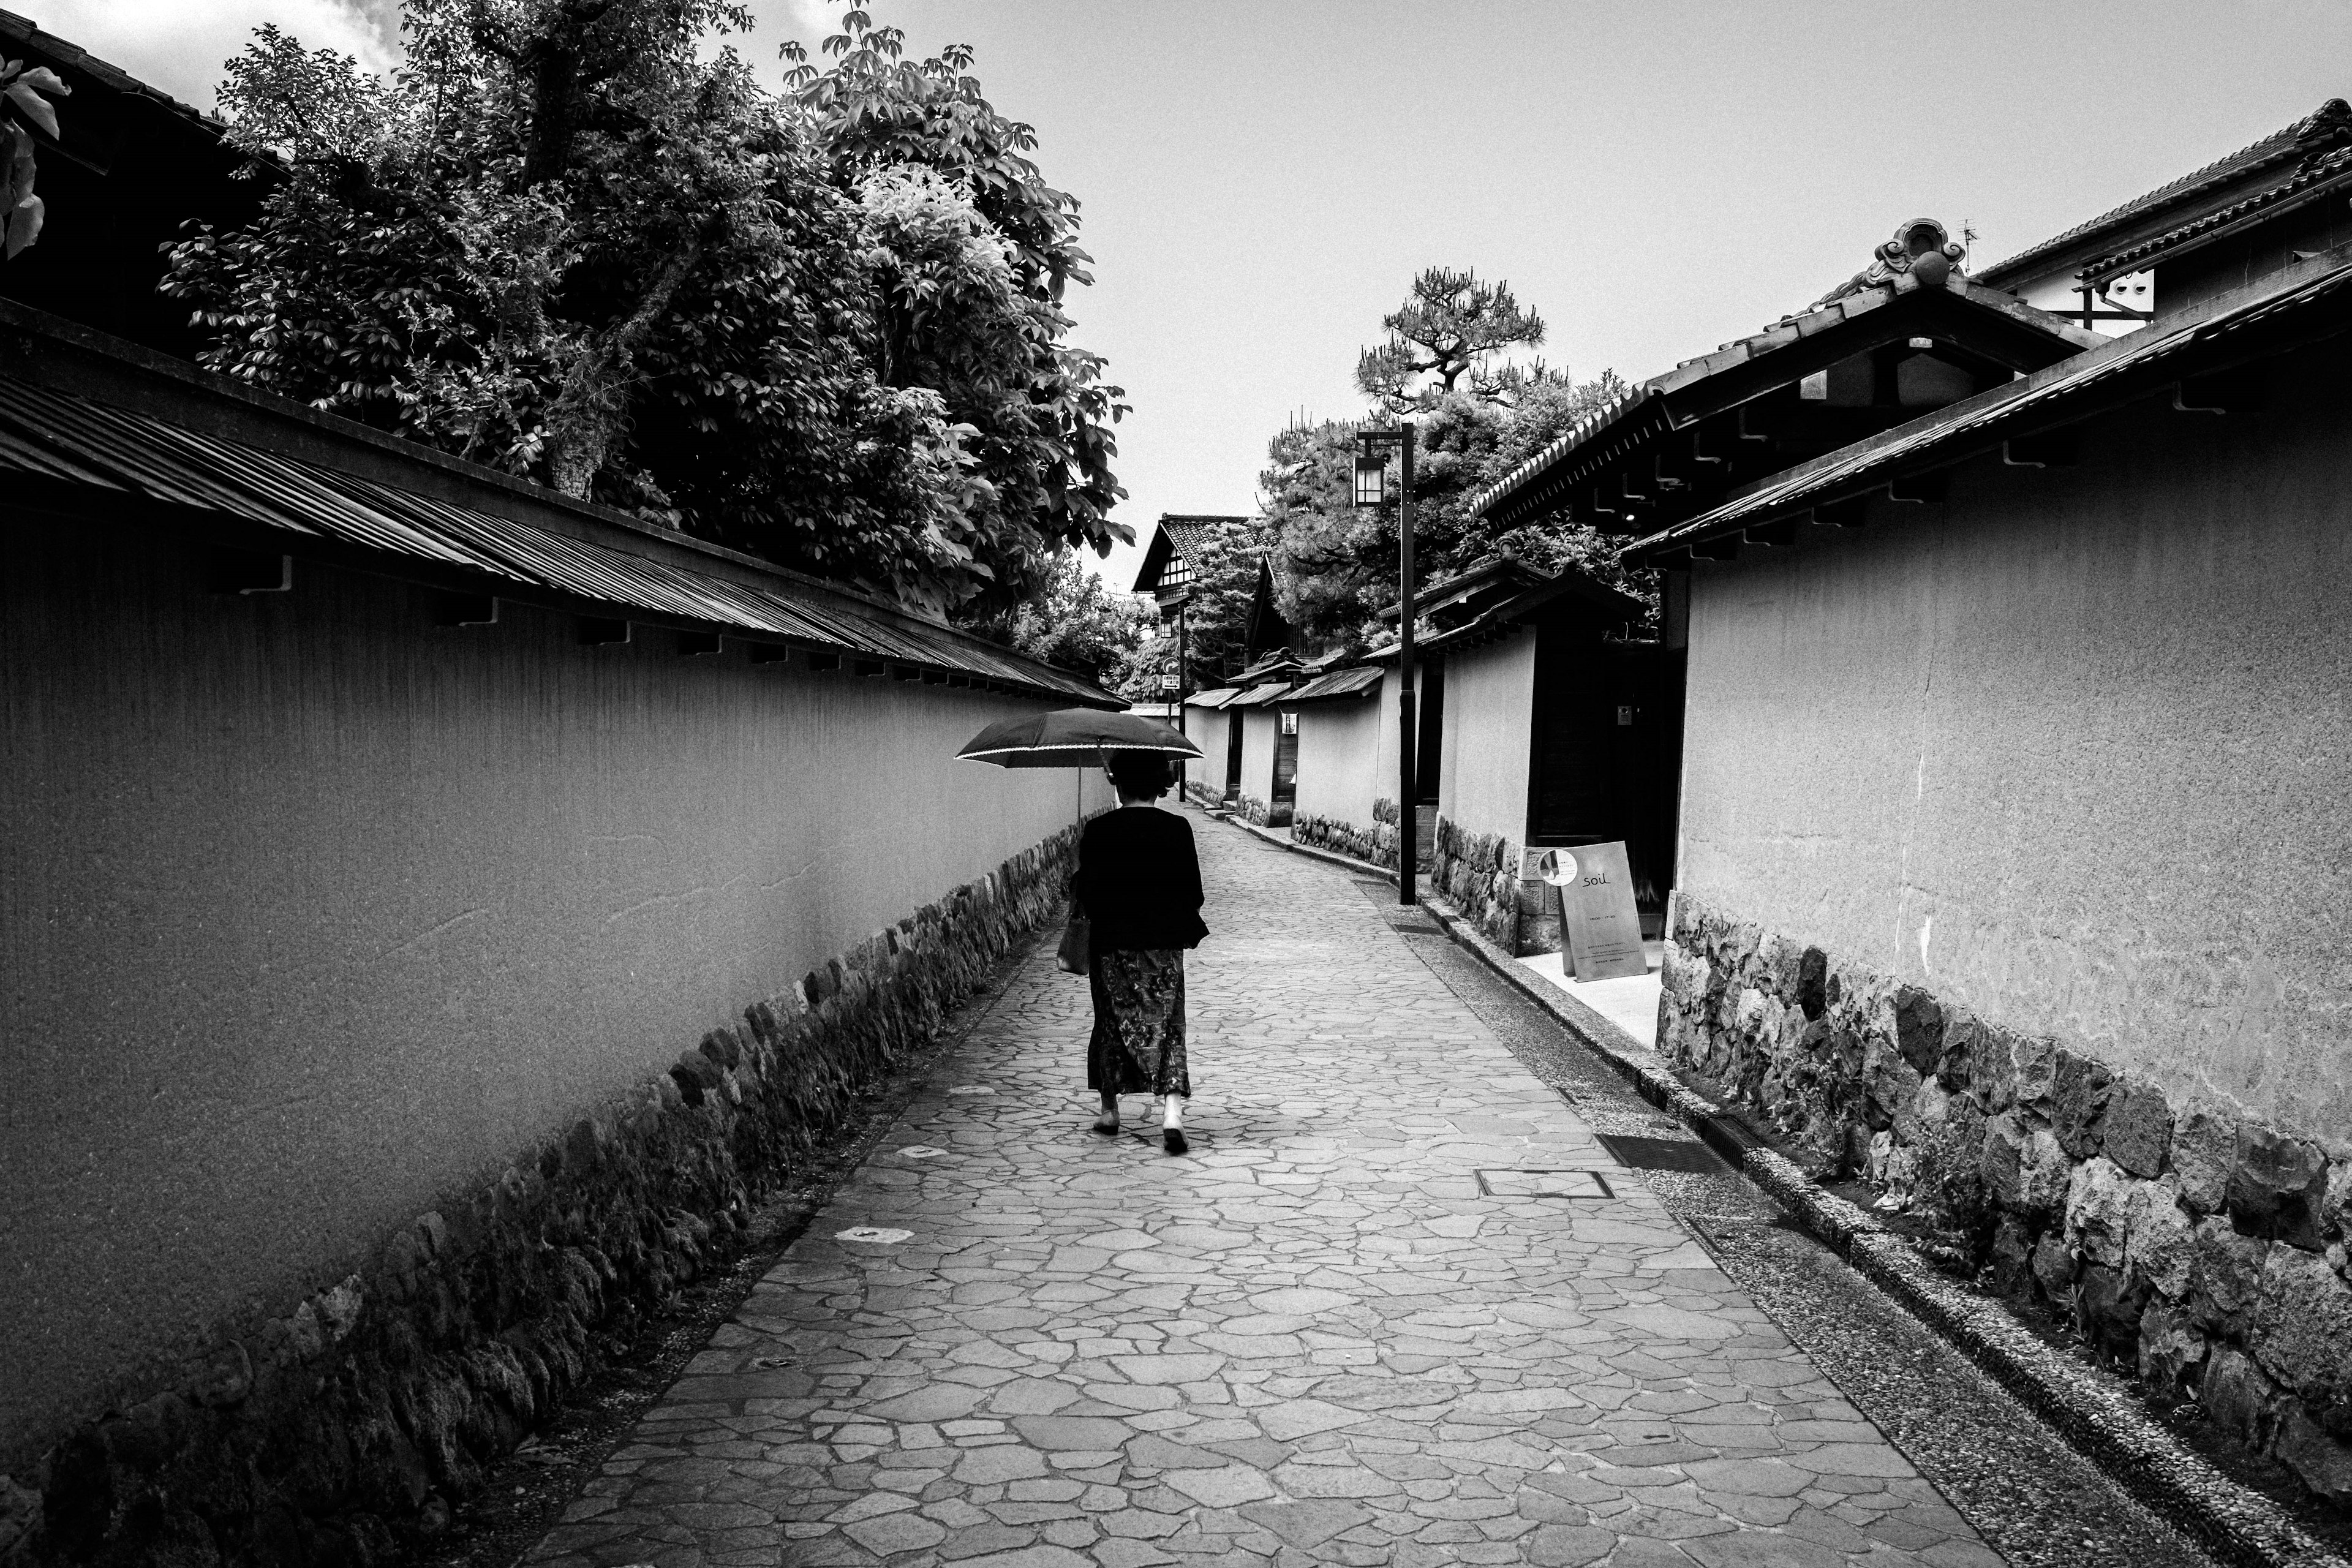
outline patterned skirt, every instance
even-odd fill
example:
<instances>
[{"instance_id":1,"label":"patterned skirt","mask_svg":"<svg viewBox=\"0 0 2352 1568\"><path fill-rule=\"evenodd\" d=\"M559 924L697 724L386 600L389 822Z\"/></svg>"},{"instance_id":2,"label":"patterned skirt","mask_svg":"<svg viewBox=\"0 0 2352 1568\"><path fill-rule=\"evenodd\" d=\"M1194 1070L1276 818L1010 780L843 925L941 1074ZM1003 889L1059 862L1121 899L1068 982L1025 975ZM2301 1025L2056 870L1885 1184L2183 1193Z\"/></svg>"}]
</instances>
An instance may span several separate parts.
<instances>
[{"instance_id":1,"label":"patterned skirt","mask_svg":"<svg viewBox=\"0 0 2352 1568\"><path fill-rule=\"evenodd\" d=\"M1184 973L1182 949L1102 952L1093 955L1089 974L1095 1018L1087 1056L1087 1088L1100 1092L1190 1096L1185 1030Z\"/></svg>"}]
</instances>

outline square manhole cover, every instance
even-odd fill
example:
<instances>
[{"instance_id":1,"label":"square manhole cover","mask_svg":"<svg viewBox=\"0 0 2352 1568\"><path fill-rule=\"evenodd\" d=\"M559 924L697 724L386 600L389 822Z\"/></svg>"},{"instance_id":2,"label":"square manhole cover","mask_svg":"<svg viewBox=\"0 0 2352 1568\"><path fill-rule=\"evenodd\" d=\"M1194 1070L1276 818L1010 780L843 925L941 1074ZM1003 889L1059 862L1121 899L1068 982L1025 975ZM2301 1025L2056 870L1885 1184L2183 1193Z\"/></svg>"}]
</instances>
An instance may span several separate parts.
<instances>
[{"instance_id":1,"label":"square manhole cover","mask_svg":"<svg viewBox=\"0 0 2352 1568\"><path fill-rule=\"evenodd\" d=\"M1654 1138L1617 1134L1598 1134L1599 1142L1621 1163L1632 1169L1721 1174L1728 1168L1706 1145L1694 1139Z\"/></svg>"},{"instance_id":2,"label":"square manhole cover","mask_svg":"<svg viewBox=\"0 0 2352 1568\"><path fill-rule=\"evenodd\" d=\"M1610 1199L1616 1196L1601 1173L1587 1170L1524 1170L1480 1169L1475 1173L1482 1194L1487 1196L1511 1198Z\"/></svg>"}]
</instances>

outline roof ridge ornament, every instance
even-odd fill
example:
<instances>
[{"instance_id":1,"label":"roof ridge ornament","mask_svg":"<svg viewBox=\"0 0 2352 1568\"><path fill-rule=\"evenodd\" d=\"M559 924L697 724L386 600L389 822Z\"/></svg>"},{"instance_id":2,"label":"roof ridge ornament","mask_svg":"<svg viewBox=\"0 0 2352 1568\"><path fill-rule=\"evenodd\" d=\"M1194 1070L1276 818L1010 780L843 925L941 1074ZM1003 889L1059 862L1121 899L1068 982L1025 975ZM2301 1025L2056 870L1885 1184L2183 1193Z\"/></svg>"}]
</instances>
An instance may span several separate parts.
<instances>
[{"instance_id":1,"label":"roof ridge ornament","mask_svg":"<svg viewBox=\"0 0 2352 1568\"><path fill-rule=\"evenodd\" d=\"M2306 172L2347 142L2352 142L2352 106L2340 97L2326 100L2319 109L2295 127L2294 139L2301 171Z\"/></svg>"},{"instance_id":2,"label":"roof ridge ornament","mask_svg":"<svg viewBox=\"0 0 2352 1568\"><path fill-rule=\"evenodd\" d=\"M1952 240L1948 227L1933 218L1916 217L1898 226L1890 239L1874 247L1870 266L1807 307L1805 314L1873 288L1895 295L1922 288L1954 288L1967 283L1959 265L1967 254L1964 246Z\"/></svg>"}]
</instances>

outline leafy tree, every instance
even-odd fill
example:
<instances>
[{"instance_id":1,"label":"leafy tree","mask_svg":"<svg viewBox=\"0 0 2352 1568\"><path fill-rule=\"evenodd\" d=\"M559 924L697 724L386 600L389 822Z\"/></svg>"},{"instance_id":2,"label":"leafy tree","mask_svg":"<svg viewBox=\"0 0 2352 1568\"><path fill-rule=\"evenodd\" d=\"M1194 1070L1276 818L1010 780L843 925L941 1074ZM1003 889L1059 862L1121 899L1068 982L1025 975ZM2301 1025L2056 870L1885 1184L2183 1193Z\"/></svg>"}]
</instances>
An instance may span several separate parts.
<instances>
[{"instance_id":1,"label":"leafy tree","mask_svg":"<svg viewBox=\"0 0 2352 1568\"><path fill-rule=\"evenodd\" d=\"M34 192L37 171L36 145L27 126L37 126L55 141L60 130L54 108L43 95L69 96L72 89L47 68L26 68L22 60L0 65L0 164L5 164L5 256L10 260L37 241L45 221L45 204Z\"/></svg>"},{"instance_id":2,"label":"leafy tree","mask_svg":"<svg viewBox=\"0 0 2352 1568\"><path fill-rule=\"evenodd\" d=\"M901 30L874 26L866 11L853 7L822 47L836 63L820 72L796 42L782 50L794 66L786 84L813 119L839 181L864 190L885 247L898 261L884 269L883 376L893 385L935 387L967 436L975 482L992 499L995 523L980 563L999 582L998 605L1042 579L1061 543L1089 546L1100 555L1134 534L1108 513L1124 493L1110 468L1117 447L1110 427L1126 410L1121 388L1102 384L1103 361L1065 342L1073 323L1062 307L1068 285L1091 283L1090 257L1076 244L1078 201L1047 184L1029 154L1038 144L1033 127L1001 115L982 94L969 47L951 46L929 60L906 60Z\"/></svg>"},{"instance_id":3,"label":"leafy tree","mask_svg":"<svg viewBox=\"0 0 2352 1568\"><path fill-rule=\"evenodd\" d=\"M1075 552L1061 552L1041 594L1015 608L1003 630L1003 640L1018 651L1108 684L1132 677L1128 660L1150 635L1155 611L1131 595L1111 593L1098 576L1086 570Z\"/></svg>"},{"instance_id":4,"label":"leafy tree","mask_svg":"<svg viewBox=\"0 0 2352 1568\"><path fill-rule=\"evenodd\" d=\"M1625 389L1621 380L1606 371L1600 379L1576 387L1558 377L1530 384L1513 405L1459 393L1432 401L1416 419L1413 511L1417 582L1437 581L1504 552L1547 570L1571 563L1643 596L1651 593L1647 576L1619 565L1619 543L1585 524L1555 519L1501 531L1469 511L1474 495ZM1259 482L1269 524L1276 537L1285 614L1309 635L1330 642L1375 635L1379 612L1396 599L1398 547L1394 468L1389 502L1376 509L1353 506L1354 423L1331 422L1286 431L1274 439Z\"/></svg>"},{"instance_id":5,"label":"leafy tree","mask_svg":"<svg viewBox=\"0 0 2352 1568\"><path fill-rule=\"evenodd\" d=\"M1109 437L1069 411L1115 408L1059 358L1067 320L1035 299L1017 243L980 210L984 193L942 163L856 157L831 143L815 87L787 99L762 90L731 48L701 46L750 25L744 8L723 0L405 0L406 63L386 81L268 27L230 68L221 97L240 143L289 167L255 226L224 234L201 226L175 250L167 286L215 336L205 363L263 386L785 563L860 584L934 613L1004 608L1042 580L1058 540L1108 546ZM1087 443L1098 470L1070 485L1071 451ZM855 57L864 16L855 12L834 52Z\"/></svg>"},{"instance_id":6,"label":"leafy tree","mask_svg":"<svg viewBox=\"0 0 2352 1568\"><path fill-rule=\"evenodd\" d=\"M1507 281L1480 282L1473 270L1433 266L1424 269L1413 281L1404 305L1383 319L1386 342L1360 353L1356 373L1358 387L1379 405L1396 413L1455 394L1461 377L1470 375L1470 391L1482 397L1506 402L1529 384L1550 377L1538 361L1531 371L1489 369L1496 355L1514 345L1539 346L1546 339L1547 326L1533 310L1520 309Z\"/></svg>"}]
</instances>

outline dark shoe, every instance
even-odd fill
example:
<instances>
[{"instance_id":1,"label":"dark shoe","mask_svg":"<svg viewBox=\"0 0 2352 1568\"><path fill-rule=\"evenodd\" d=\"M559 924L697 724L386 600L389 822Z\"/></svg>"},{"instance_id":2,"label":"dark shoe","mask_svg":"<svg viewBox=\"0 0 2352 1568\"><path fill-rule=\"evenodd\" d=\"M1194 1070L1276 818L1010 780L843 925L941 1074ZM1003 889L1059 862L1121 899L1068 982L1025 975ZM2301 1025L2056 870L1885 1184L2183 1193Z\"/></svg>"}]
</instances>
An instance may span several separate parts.
<instances>
[{"instance_id":1,"label":"dark shoe","mask_svg":"<svg viewBox=\"0 0 2352 1568\"><path fill-rule=\"evenodd\" d=\"M1184 1131L1179 1127L1163 1127L1163 1146L1166 1152L1171 1155L1181 1155L1186 1153L1189 1146Z\"/></svg>"},{"instance_id":2,"label":"dark shoe","mask_svg":"<svg viewBox=\"0 0 2352 1568\"><path fill-rule=\"evenodd\" d=\"M1120 1132L1120 1123L1115 1119L1098 1118L1092 1124L1091 1130L1097 1134L1115 1137Z\"/></svg>"}]
</instances>

